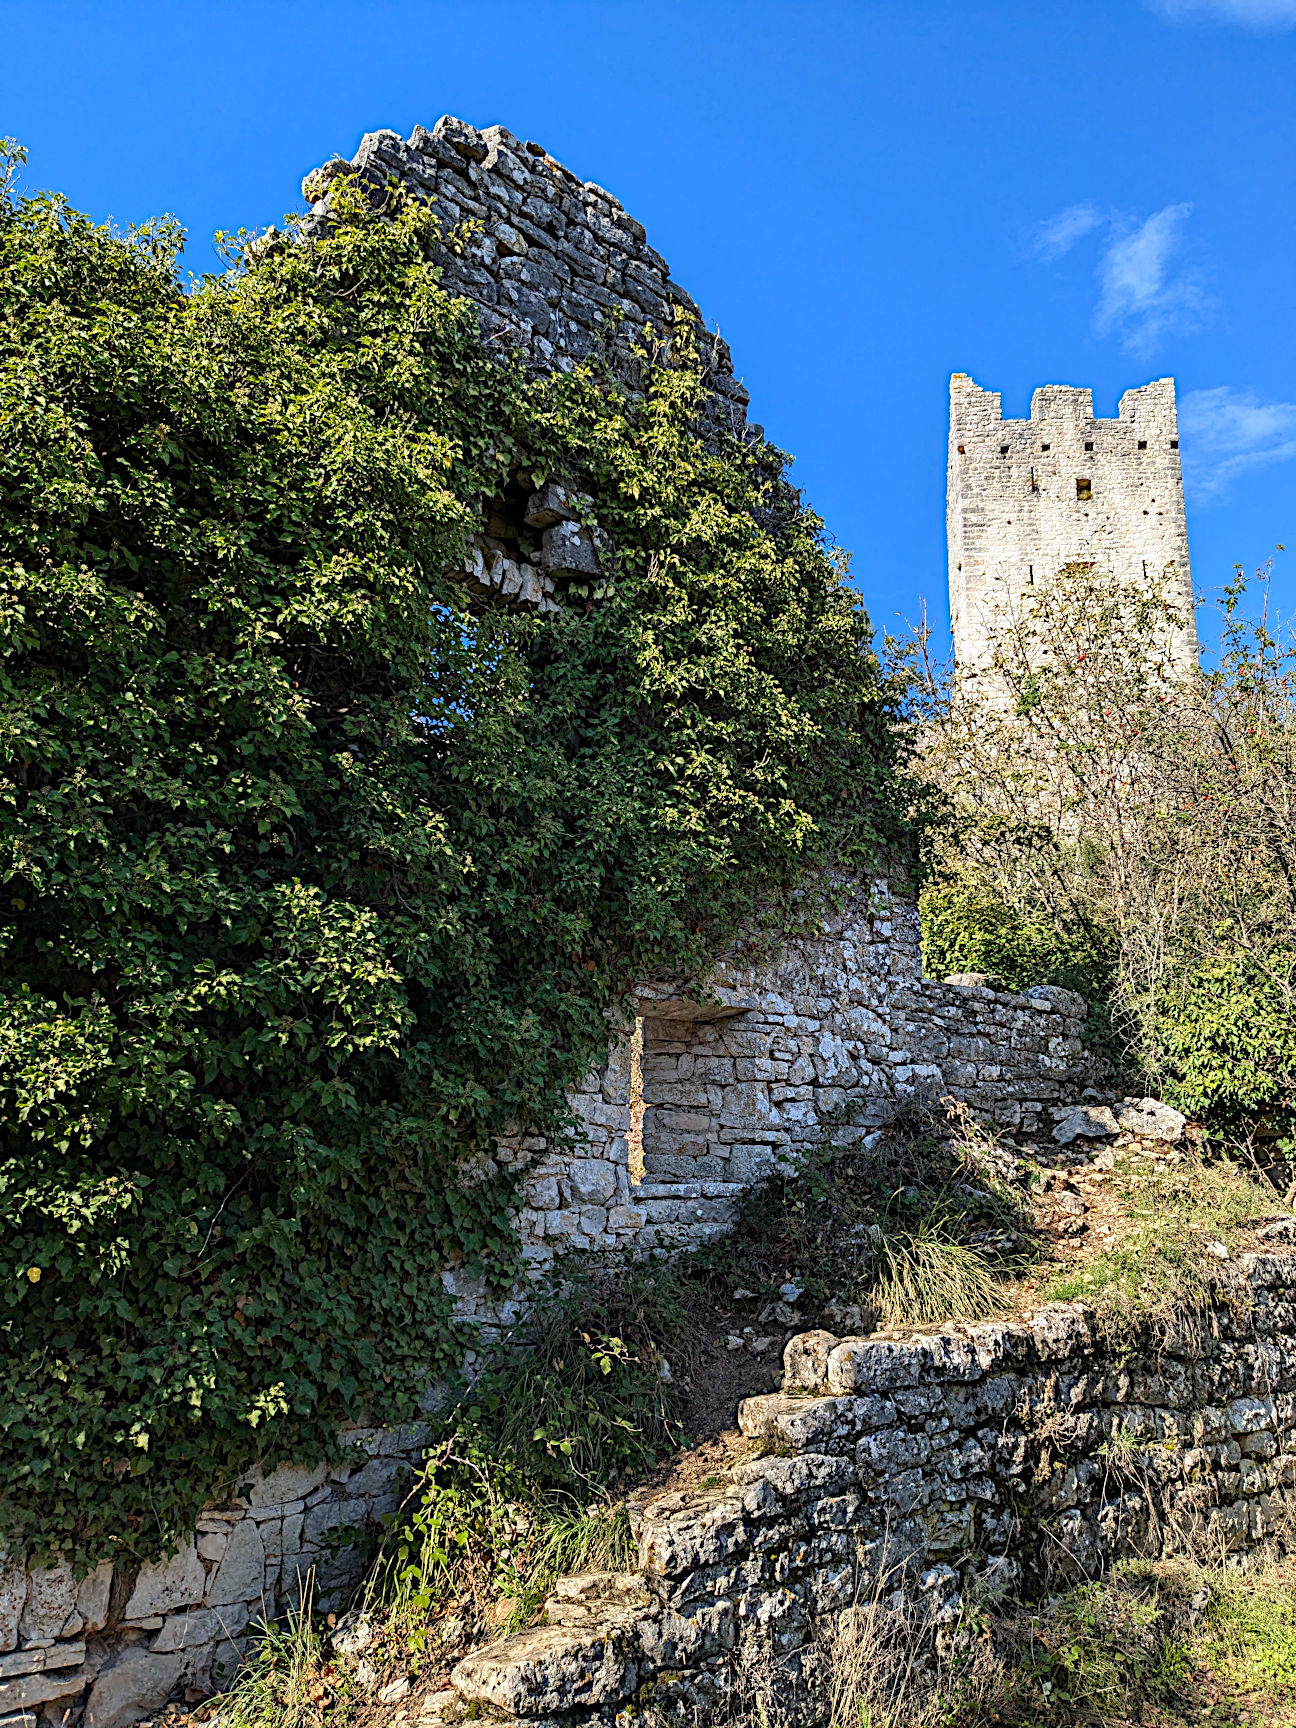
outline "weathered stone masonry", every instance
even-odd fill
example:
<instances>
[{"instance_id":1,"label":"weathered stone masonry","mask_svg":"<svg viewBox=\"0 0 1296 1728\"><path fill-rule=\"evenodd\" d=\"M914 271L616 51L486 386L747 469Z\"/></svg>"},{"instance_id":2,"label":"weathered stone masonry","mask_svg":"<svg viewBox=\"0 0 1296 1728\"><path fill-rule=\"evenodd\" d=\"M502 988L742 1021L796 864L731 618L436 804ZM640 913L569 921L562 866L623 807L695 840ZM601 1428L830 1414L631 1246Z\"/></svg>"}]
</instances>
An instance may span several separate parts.
<instances>
[{"instance_id":1,"label":"weathered stone masonry","mask_svg":"<svg viewBox=\"0 0 1296 1728\"><path fill-rule=\"evenodd\" d=\"M1095 418L1091 390L1053 384L1035 390L1027 420L1003 419L1000 394L983 389L963 373L951 377L947 495L949 591L956 664L965 673L985 672L996 631L1065 565L1077 561L1166 596L1184 620L1167 644L1175 664L1196 668L1196 637L1173 378L1164 378L1124 392L1116 419Z\"/></svg>"},{"instance_id":2,"label":"weathered stone masonry","mask_svg":"<svg viewBox=\"0 0 1296 1728\"><path fill-rule=\"evenodd\" d=\"M730 965L692 992L643 991L643 1176L629 1168L630 1054L619 1044L571 1100L586 1132L580 1145L501 1147L500 1159L520 1166L522 1246L536 1272L567 1250L687 1248L727 1228L744 1187L826 1139L849 1143L873 1132L902 1102L948 1091L1000 1123L1033 1132L1048 1105L1075 1098L1091 1074L1081 1040L1083 1003L1063 990L1037 990L1024 997L922 979L915 905L882 882L864 886L769 965ZM358 1554L345 1543L398 1505L426 1434L417 1426L355 1431L360 1462L334 1469L285 1467L255 1481L245 1502L209 1507L176 1557L135 1573L105 1566L79 1584L66 1567L29 1572L0 1558L0 1728L35 1728L37 1710L57 1717L85 1706L83 1728L113 1728L137 1720L186 1687L204 1687L233 1662L251 1620L283 1611L313 1570L319 1603L336 1607L357 1571ZM391 175L432 203L447 229L471 224L462 253L447 245L439 255L446 286L474 303L486 340L538 370L569 367L596 353L634 390L646 324L664 335L682 315L702 333L713 425L741 435L747 399L722 340L704 332L697 309L617 200L499 127L480 132L448 117L406 141L387 131L366 137L353 164L378 195ZM602 552L557 484L527 501L528 547L487 531L470 548L463 578L480 603L552 606L563 580L598 573ZM488 1332L512 1313L489 1308L462 1272L432 1268ZM342 163L308 177L316 231L328 221L327 185Z\"/></svg>"},{"instance_id":3,"label":"weathered stone masonry","mask_svg":"<svg viewBox=\"0 0 1296 1728\"><path fill-rule=\"evenodd\" d=\"M742 1191L825 1141L843 1145L862 1140L907 1103L950 1095L997 1124L1028 1134L1038 1131L1048 1106L1077 1098L1095 1073L1081 1036L1086 1005L1072 992L1045 986L1019 997L974 983L939 983L922 977L917 907L878 880L762 966L725 965L693 999L652 991L643 994L643 1180L633 1181L629 1164L630 1068L628 1048L619 1045L572 1101L585 1125L587 1143L555 1151L533 1147L510 1154L527 1165L520 1222L527 1257L538 1269L567 1249L646 1249L697 1246L731 1225ZM469 1312L475 1293L450 1275Z\"/></svg>"},{"instance_id":4,"label":"weathered stone masonry","mask_svg":"<svg viewBox=\"0 0 1296 1728\"><path fill-rule=\"evenodd\" d=\"M1239 1267L1255 1304L1249 1314L1218 1306L1203 1340L1129 1358L1101 1350L1077 1307L1050 1304L1025 1320L858 1338L803 1333L786 1348L785 1392L746 1400L741 1410L742 1431L769 1450L738 1465L723 1485L653 1501L641 1516L638 1571L562 1580L542 1625L467 1656L424 1719L452 1722L488 1704L512 1719L556 1727L657 1721L662 1707L691 1706L729 1680L756 1650L770 1650L785 1673L781 1704L793 1703L826 1617L879 1593L929 1627L953 1620L968 1592L998 1594L1092 1577L1118 1556L1170 1552L1203 1539L1213 1551L1240 1554L1263 1543L1289 1523L1296 1476L1296 1256L1248 1254Z\"/></svg>"},{"instance_id":5,"label":"weathered stone masonry","mask_svg":"<svg viewBox=\"0 0 1296 1728\"><path fill-rule=\"evenodd\" d=\"M398 1507L428 1439L426 1426L417 1423L394 1429L357 1429L343 1437L355 1443L361 1461L332 1468L285 1465L267 1474L253 1471L246 1500L205 1510L191 1539L172 1557L138 1569L115 1568L107 1561L80 1582L68 1565L25 1571L0 1565L0 1723L5 1728L35 1728L39 1709L56 1723L85 1704L83 1728L118 1728L158 1709L180 1688L208 1689L233 1675L251 1623L298 1601L314 1567L318 1601L328 1606L357 1578L353 1538Z\"/></svg>"},{"instance_id":6,"label":"weathered stone masonry","mask_svg":"<svg viewBox=\"0 0 1296 1728\"><path fill-rule=\"evenodd\" d=\"M672 279L666 261L648 244L644 230L608 191L573 174L534 142L524 143L501 126L478 129L445 115L430 130L417 126L407 141L390 130L367 134L351 162L337 158L308 176L302 189L313 201L306 232L323 232L328 224L328 184L339 172L356 173L378 199L393 181L430 205L446 236L436 255L445 288L474 305L487 343L503 356L517 354L536 374L566 370L594 358L633 391L644 381L641 353L661 347L681 318L695 331L707 382L710 420L716 430L757 437L762 429L746 426L747 390L735 379L727 343L707 329L692 297ZM554 608L556 584L604 575L600 550L559 487L550 489L526 518L537 544L527 550L490 530L472 538L464 571L470 589L490 602Z\"/></svg>"}]
</instances>

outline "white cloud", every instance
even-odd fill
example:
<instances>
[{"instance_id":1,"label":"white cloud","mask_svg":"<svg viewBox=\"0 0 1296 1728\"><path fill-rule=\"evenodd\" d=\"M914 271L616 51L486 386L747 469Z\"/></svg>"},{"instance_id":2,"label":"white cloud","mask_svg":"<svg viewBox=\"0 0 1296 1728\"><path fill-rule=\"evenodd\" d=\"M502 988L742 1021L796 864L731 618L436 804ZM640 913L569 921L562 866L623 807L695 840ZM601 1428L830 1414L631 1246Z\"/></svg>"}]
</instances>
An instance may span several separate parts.
<instances>
[{"instance_id":1,"label":"white cloud","mask_svg":"<svg viewBox=\"0 0 1296 1728\"><path fill-rule=\"evenodd\" d=\"M1126 349L1137 354L1148 354L1166 334L1194 328L1206 303L1194 273L1172 268L1182 225L1191 211L1192 205L1184 203L1164 207L1132 231L1114 236L1100 263L1101 294L1094 318L1097 335L1119 334Z\"/></svg>"},{"instance_id":2,"label":"white cloud","mask_svg":"<svg viewBox=\"0 0 1296 1728\"><path fill-rule=\"evenodd\" d=\"M1037 226L1031 251L1045 263L1058 259L1095 231L1105 232L1105 242L1098 265L1100 292L1094 315L1094 332L1101 337L1116 335L1128 351L1146 357L1167 334L1188 332L1199 324L1208 306L1197 273L1178 264L1182 227L1193 207L1187 203L1168 205L1134 226L1128 217L1106 212L1087 202L1069 206Z\"/></svg>"},{"instance_id":3,"label":"white cloud","mask_svg":"<svg viewBox=\"0 0 1296 1728\"><path fill-rule=\"evenodd\" d=\"M1035 251L1046 262L1060 257L1079 241L1101 224L1103 219L1095 207L1087 203L1080 203L1069 207L1055 216L1040 224L1036 232Z\"/></svg>"},{"instance_id":4,"label":"white cloud","mask_svg":"<svg viewBox=\"0 0 1296 1728\"><path fill-rule=\"evenodd\" d=\"M1190 392L1179 401L1179 419L1186 490L1199 500L1222 494L1237 476L1255 467L1296 458L1296 403L1260 401L1253 392L1239 392L1223 386Z\"/></svg>"},{"instance_id":5,"label":"white cloud","mask_svg":"<svg viewBox=\"0 0 1296 1728\"><path fill-rule=\"evenodd\" d=\"M1296 0L1149 0L1153 10L1171 22L1206 20L1240 24L1256 29L1293 27L1296 23Z\"/></svg>"}]
</instances>

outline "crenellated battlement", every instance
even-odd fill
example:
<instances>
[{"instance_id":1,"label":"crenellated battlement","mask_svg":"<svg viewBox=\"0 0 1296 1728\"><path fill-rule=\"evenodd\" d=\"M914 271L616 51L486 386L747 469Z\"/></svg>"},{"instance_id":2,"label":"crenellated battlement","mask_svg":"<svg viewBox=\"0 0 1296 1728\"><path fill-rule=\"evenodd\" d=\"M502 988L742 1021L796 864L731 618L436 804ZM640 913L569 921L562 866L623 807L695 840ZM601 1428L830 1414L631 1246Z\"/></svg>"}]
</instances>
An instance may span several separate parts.
<instances>
[{"instance_id":1,"label":"crenellated battlement","mask_svg":"<svg viewBox=\"0 0 1296 1728\"><path fill-rule=\"evenodd\" d=\"M947 495L949 586L956 663L967 676L985 673L997 628L1068 562L1088 563L1119 578L1159 587L1188 621L1170 649L1177 663L1195 665L1196 646L1174 383L1166 377L1124 392L1115 419L1094 416L1092 389L1050 383L1034 390L1029 419L1003 418L1001 393L980 388L966 373L951 377Z\"/></svg>"}]
</instances>

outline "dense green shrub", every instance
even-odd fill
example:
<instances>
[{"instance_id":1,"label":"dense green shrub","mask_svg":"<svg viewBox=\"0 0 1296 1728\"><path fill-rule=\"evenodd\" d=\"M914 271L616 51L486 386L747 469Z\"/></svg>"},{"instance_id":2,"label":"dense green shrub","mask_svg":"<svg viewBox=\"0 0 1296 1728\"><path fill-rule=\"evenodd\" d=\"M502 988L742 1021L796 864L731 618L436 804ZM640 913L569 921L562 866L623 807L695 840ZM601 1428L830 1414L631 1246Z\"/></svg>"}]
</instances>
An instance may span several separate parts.
<instances>
[{"instance_id":1,"label":"dense green shrub","mask_svg":"<svg viewBox=\"0 0 1296 1728\"><path fill-rule=\"evenodd\" d=\"M658 347L646 397L633 401L594 369L536 381L484 354L471 311L439 289L428 212L396 202L378 217L335 187L336 231L317 244L272 237L224 274L182 292L171 223L114 236L50 196L0 201L0 1185L6 1221L0 1306L0 1496L19 1544L153 1553L256 1458L319 1457L343 1416L403 1417L452 1352L440 1268L462 1261L503 1284L514 1270L509 1179L489 1155L503 1131L561 1132L565 1092L606 1046L607 1020L638 976L696 968L830 861L861 862L909 835L890 717L863 613L769 445L706 446L697 429L701 387L685 329ZM447 568L517 464L579 481L618 548L614 590L548 618L471 613Z\"/></svg>"},{"instance_id":2,"label":"dense green shrub","mask_svg":"<svg viewBox=\"0 0 1296 1728\"><path fill-rule=\"evenodd\" d=\"M1296 1031L1287 994L1278 979L1296 974L1296 955L1280 953L1264 965L1256 954L1223 954L1203 960L1177 982L1178 995L1166 997L1161 1016L1161 1036L1173 1079L1173 1098L1180 1108L1241 1128L1254 1121L1290 1120L1292 1096L1296 1093Z\"/></svg>"},{"instance_id":3,"label":"dense green shrub","mask_svg":"<svg viewBox=\"0 0 1296 1728\"><path fill-rule=\"evenodd\" d=\"M927 883L920 895L924 968L928 976L941 977L957 972L985 973L1001 981L1004 987L1018 992L1039 984L1056 984L1090 997L1101 998L1110 987L1111 968L1098 943L1081 931L1060 929L1044 917L1020 911L988 883L964 876Z\"/></svg>"},{"instance_id":4,"label":"dense green shrub","mask_svg":"<svg viewBox=\"0 0 1296 1728\"><path fill-rule=\"evenodd\" d=\"M1089 1047L1119 1062L1125 1052L1113 1026L1114 967L1109 944L1093 932L1051 920L1045 905L1026 911L1012 901L994 882L971 873L957 873L926 883L919 896L924 970L929 977L941 978L953 973L984 973L1008 990L1025 991L1037 985L1057 985L1080 994L1089 1006L1084 1038Z\"/></svg>"}]
</instances>

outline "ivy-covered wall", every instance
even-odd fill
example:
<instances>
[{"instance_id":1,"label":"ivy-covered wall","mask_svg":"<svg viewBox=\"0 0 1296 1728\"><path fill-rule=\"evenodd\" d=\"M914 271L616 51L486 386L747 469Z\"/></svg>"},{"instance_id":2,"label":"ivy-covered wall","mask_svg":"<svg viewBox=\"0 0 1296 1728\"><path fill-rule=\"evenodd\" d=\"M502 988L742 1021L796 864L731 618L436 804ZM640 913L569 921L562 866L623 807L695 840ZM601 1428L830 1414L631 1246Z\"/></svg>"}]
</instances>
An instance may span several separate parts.
<instances>
[{"instance_id":1,"label":"ivy-covered wall","mask_svg":"<svg viewBox=\"0 0 1296 1728\"><path fill-rule=\"evenodd\" d=\"M503 1295L524 1261L516 1221L520 1169L492 1155L501 1142L560 1139L580 1121L569 1104L643 980L703 974L739 931L784 928L825 873L913 855L918 828L893 706L858 599L772 446L716 414L716 372L687 303L622 307L612 346L552 355L482 325L481 307L449 293L448 265L477 243L458 212L333 174L325 224L229 244L229 271L183 291L175 226L163 221L124 236L97 227L50 193L0 199L0 1200L0 1498L9 1552L131 1569L157 1560L255 1467L340 1465L339 1430L360 1419L406 1420L457 1349L443 1268ZM466 572L476 549L545 550L546 605L507 604Z\"/></svg>"}]
</instances>

